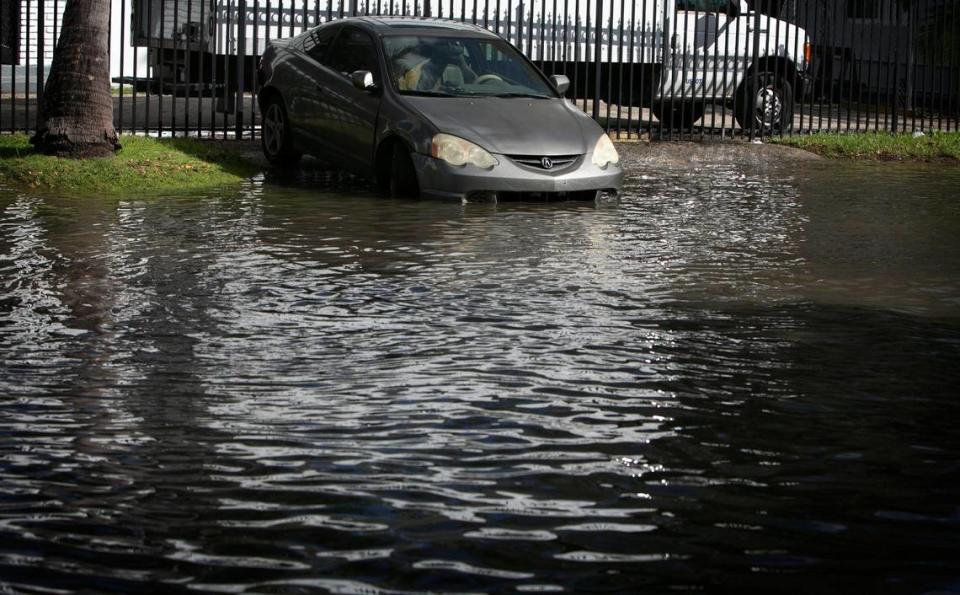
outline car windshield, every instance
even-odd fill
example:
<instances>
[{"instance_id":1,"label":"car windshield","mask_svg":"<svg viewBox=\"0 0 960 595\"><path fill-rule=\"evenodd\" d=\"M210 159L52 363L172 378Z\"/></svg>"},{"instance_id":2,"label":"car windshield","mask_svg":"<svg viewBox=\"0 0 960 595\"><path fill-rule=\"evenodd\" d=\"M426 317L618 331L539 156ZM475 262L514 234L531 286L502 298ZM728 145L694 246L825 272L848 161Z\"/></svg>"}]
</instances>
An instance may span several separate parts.
<instances>
[{"instance_id":1,"label":"car windshield","mask_svg":"<svg viewBox=\"0 0 960 595\"><path fill-rule=\"evenodd\" d=\"M538 72L513 48L503 40L471 37L387 36L383 40L386 59L394 87L400 94L448 97L483 96L552 98L558 96Z\"/></svg>"}]
</instances>

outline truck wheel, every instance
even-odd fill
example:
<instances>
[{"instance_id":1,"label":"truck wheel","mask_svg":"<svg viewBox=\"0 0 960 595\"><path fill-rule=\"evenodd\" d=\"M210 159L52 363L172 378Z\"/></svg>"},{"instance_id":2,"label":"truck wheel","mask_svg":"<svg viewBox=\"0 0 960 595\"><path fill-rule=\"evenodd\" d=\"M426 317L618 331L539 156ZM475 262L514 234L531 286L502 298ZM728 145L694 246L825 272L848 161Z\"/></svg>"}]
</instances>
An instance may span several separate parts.
<instances>
[{"instance_id":1,"label":"truck wheel","mask_svg":"<svg viewBox=\"0 0 960 595\"><path fill-rule=\"evenodd\" d=\"M286 110L280 98L270 98L262 108L261 142L264 155L271 164L278 167L295 167L303 156L293 148L290 126Z\"/></svg>"},{"instance_id":2,"label":"truck wheel","mask_svg":"<svg viewBox=\"0 0 960 595\"><path fill-rule=\"evenodd\" d=\"M701 119L704 113L704 107L702 103L698 102L662 101L654 99L652 109L653 113L660 122L662 127L684 130L692 127L694 123Z\"/></svg>"},{"instance_id":3,"label":"truck wheel","mask_svg":"<svg viewBox=\"0 0 960 595\"><path fill-rule=\"evenodd\" d=\"M389 195L393 198L414 198L419 196L419 187L416 172L410 154L402 143L396 142L393 147L393 152L390 164Z\"/></svg>"},{"instance_id":4,"label":"truck wheel","mask_svg":"<svg viewBox=\"0 0 960 595\"><path fill-rule=\"evenodd\" d=\"M748 75L737 92L737 101L736 120L744 131L752 128L761 135L787 132L792 128L794 112L794 97L792 85L787 79L770 72L760 72L756 78L756 85L752 75Z\"/></svg>"}]
</instances>

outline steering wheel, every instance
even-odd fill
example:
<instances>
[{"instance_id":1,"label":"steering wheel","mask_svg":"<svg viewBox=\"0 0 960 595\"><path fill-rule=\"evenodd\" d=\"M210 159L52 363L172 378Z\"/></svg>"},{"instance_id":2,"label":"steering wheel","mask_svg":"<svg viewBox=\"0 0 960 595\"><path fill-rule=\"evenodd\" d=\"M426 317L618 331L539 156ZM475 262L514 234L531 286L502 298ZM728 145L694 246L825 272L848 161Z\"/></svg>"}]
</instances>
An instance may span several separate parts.
<instances>
[{"instance_id":1,"label":"steering wheel","mask_svg":"<svg viewBox=\"0 0 960 595\"><path fill-rule=\"evenodd\" d=\"M498 75L494 74L486 74L478 77L474 82L474 84L483 84L487 83L491 81L495 81L504 82L503 78Z\"/></svg>"}]
</instances>

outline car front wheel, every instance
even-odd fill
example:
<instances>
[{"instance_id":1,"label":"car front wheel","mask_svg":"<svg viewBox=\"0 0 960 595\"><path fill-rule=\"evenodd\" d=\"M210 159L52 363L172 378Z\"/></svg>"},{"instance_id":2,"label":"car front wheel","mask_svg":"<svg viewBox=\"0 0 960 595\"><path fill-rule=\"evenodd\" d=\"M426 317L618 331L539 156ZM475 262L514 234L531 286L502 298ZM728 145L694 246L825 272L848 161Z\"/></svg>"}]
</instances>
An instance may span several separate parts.
<instances>
[{"instance_id":1,"label":"car front wheel","mask_svg":"<svg viewBox=\"0 0 960 595\"><path fill-rule=\"evenodd\" d=\"M389 195L394 198L411 198L419 196L419 188L416 171L410 154L401 143L394 143L393 150L390 162L389 189Z\"/></svg>"},{"instance_id":2,"label":"car front wheel","mask_svg":"<svg viewBox=\"0 0 960 595\"><path fill-rule=\"evenodd\" d=\"M295 167L303 156L293 148L292 139L289 121L285 107L279 98L272 98L266 102L263 112L261 131L262 148L265 156L272 165L280 167Z\"/></svg>"}]
</instances>

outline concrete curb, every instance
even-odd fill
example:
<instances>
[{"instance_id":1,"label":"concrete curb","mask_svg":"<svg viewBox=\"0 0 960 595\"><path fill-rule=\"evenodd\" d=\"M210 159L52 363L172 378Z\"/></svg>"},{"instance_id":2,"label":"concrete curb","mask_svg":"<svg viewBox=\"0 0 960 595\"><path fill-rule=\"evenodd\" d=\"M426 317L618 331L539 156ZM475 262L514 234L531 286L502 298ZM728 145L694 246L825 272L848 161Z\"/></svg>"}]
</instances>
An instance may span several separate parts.
<instances>
[{"instance_id":1,"label":"concrete curb","mask_svg":"<svg viewBox=\"0 0 960 595\"><path fill-rule=\"evenodd\" d=\"M804 150L778 145L734 141L722 142L689 142L658 141L654 142L633 142L617 143L617 147L621 154L627 167L646 166L673 167L713 165L732 165L752 167L782 166L798 163L823 161L824 158Z\"/></svg>"}]
</instances>

